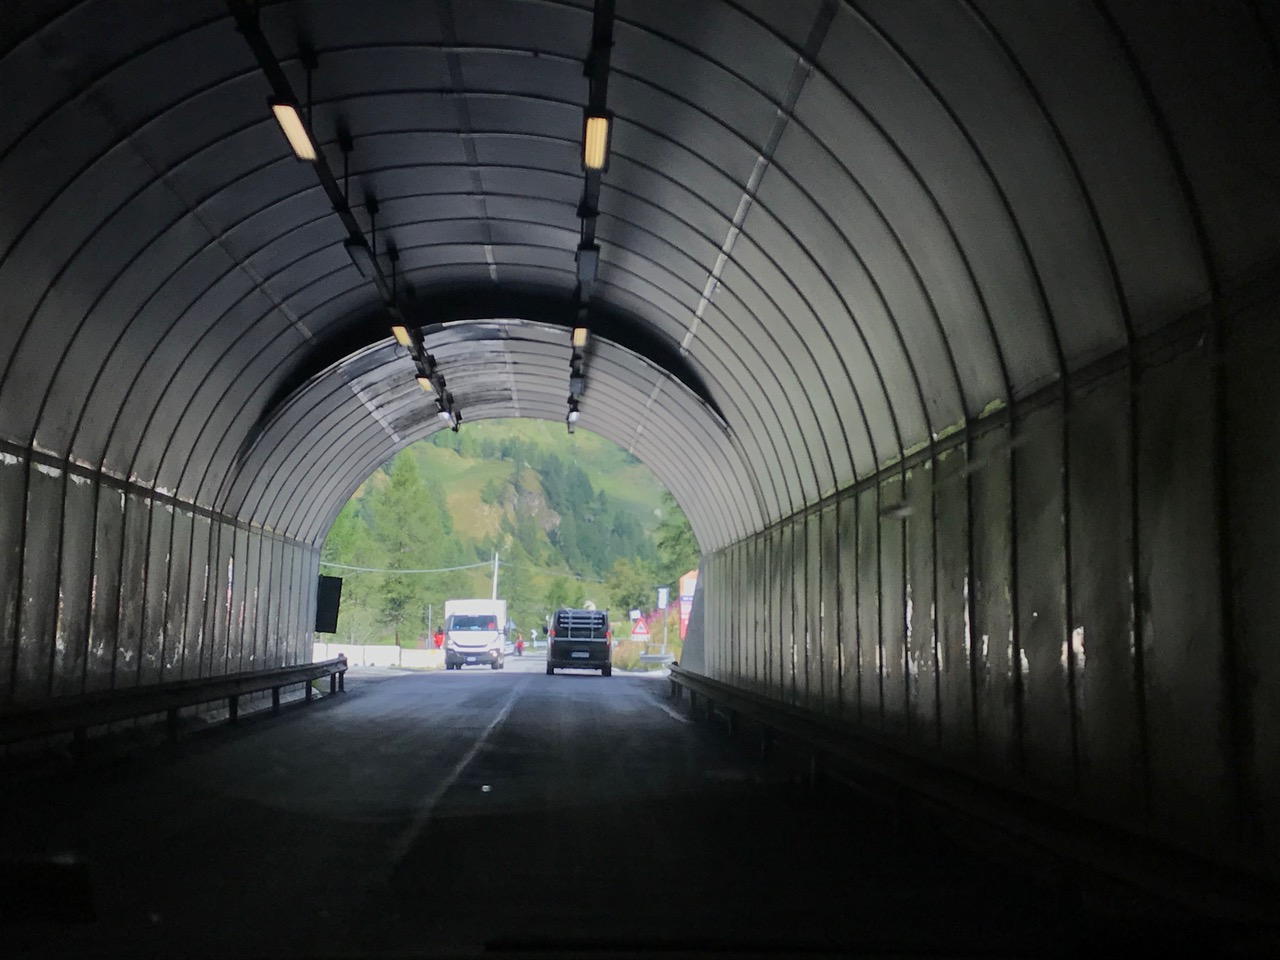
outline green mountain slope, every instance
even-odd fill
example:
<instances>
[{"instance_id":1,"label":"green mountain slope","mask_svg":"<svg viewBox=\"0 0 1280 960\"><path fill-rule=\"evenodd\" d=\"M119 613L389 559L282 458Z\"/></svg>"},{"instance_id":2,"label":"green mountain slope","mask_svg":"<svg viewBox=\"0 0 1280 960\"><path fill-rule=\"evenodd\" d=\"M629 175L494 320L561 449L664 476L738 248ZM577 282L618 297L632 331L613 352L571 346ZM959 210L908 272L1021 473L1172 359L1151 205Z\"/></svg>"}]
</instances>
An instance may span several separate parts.
<instances>
[{"instance_id":1,"label":"green mountain slope","mask_svg":"<svg viewBox=\"0 0 1280 960\"><path fill-rule=\"evenodd\" d=\"M414 448L425 476L437 477L444 482L463 479L468 469L478 461L493 461L495 452L492 447L520 446L525 452L525 462L529 462L528 451L556 456L568 466L578 466L587 473L594 491L603 492L617 505L627 507L649 533L656 528L661 515L663 487L651 471L621 447L603 437L581 430L570 436L562 425L530 420L494 420L470 424L457 434L443 433ZM461 461L452 461L432 455L441 449L455 451Z\"/></svg>"}]
</instances>

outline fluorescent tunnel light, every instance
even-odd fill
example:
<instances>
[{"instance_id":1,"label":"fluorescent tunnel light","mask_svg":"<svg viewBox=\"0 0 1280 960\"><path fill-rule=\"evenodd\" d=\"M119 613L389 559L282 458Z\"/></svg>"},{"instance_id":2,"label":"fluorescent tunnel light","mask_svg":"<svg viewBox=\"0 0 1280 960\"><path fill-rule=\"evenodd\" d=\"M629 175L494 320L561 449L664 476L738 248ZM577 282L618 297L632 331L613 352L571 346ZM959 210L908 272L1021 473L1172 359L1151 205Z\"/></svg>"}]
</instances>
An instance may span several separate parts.
<instances>
[{"instance_id":1,"label":"fluorescent tunnel light","mask_svg":"<svg viewBox=\"0 0 1280 960\"><path fill-rule=\"evenodd\" d=\"M587 114L585 118L583 146L583 166L589 170L603 170L607 167L610 127L610 116L602 114L593 115Z\"/></svg>"},{"instance_id":2,"label":"fluorescent tunnel light","mask_svg":"<svg viewBox=\"0 0 1280 960\"><path fill-rule=\"evenodd\" d=\"M274 115L296 156L299 160L314 162L317 158L317 153L312 139L303 122L296 104L273 98L270 103Z\"/></svg>"},{"instance_id":3,"label":"fluorescent tunnel light","mask_svg":"<svg viewBox=\"0 0 1280 960\"><path fill-rule=\"evenodd\" d=\"M409 332L406 326L397 324L392 326L391 330L397 342L402 346L408 347L411 342Z\"/></svg>"}]
</instances>

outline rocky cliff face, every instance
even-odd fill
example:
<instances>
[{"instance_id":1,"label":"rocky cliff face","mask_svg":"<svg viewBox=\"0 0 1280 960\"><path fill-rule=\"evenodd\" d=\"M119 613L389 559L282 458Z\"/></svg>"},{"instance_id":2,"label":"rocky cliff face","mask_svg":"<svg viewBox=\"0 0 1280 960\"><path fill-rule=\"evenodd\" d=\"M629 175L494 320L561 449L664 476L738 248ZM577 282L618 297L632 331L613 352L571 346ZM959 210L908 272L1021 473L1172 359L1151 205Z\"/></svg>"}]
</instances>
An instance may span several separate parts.
<instances>
[{"instance_id":1,"label":"rocky cliff face","mask_svg":"<svg viewBox=\"0 0 1280 960\"><path fill-rule=\"evenodd\" d=\"M508 487L501 503L502 507L517 516L521 511L533 518L544 533L549 533L557 528L562 520L560 514L550 507L541 489L525 488L518 492L512 488Z\"/></svg>"}]
</instances>

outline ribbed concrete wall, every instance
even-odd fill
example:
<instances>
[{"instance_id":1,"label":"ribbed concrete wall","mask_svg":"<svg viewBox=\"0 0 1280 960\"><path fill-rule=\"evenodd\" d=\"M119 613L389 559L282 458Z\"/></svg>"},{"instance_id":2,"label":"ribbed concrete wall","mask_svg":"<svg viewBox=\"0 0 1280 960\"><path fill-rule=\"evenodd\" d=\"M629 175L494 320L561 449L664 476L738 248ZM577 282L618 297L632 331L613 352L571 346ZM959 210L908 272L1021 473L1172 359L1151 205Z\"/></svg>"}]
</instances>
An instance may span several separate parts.
<instances>
[{"instance_id":1,"label":"ribbed concrete wall","mask_svg":"<svg viewBox=\"0 0 1280 960\"><path fill-rule=\"evenodd\" d=\"M1280 435L1280 299L1240 297L1222 321L1221 377L1215 377L1213 317L1198 317L1135 350L1082 372L1067 391L1054 391L978 421L974 428L707 559L702 586L707 590L706 671L710 676L859 725L909 749L1220 859L1274 870L1280 853L1280 660L1276 584L1280 566L1280 460L1274 450Z\"/></svg>"},{"instance_id":2,"label":"ribbed concrete wall","mask_svg":"<svg viewBox=\"0 0 1280 960\"><path fill-rule=\"evenodd\" d=\"M318 554L315 549L143 487L59 461L0 445L0 704L300 662L310 658Z\"/></svg>"}]
</instances>

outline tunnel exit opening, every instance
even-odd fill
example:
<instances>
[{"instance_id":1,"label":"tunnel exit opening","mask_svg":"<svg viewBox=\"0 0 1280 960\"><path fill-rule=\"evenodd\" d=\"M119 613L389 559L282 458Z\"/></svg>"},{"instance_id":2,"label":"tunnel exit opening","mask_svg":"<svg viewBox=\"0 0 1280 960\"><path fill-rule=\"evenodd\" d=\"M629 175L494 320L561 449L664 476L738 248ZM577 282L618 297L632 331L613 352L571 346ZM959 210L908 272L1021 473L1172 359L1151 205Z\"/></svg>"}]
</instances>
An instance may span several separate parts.
<instances>
[{"instance_id":1,"label":"tunnel exit opening","mask_svg":"<svg viewBox=\"0 0 1280 960\"><path fill-rule=\"evenodd\" d=\"M554 612L561 607L598 609L609 613L614 664L625 670L659 666L658 652L678 659L688 621L688 595L681 611L681 583L698 567L700 552L693 530L672 494L634 455L606 438L585 430L569 435L562 426L535 420L498 419L466 424L459 432L442 431L397 453L363 481L335 519L321 548L320 569L342 580L343 602L333 636L318 637L317 658L341 650L355 661L435 666L445 642L447 603L458 598L492 597L503 602L507 643L506 656L545 653ZM676 452L688 439L677 433L663 442Z\"/></svg>"}]
</instances>

